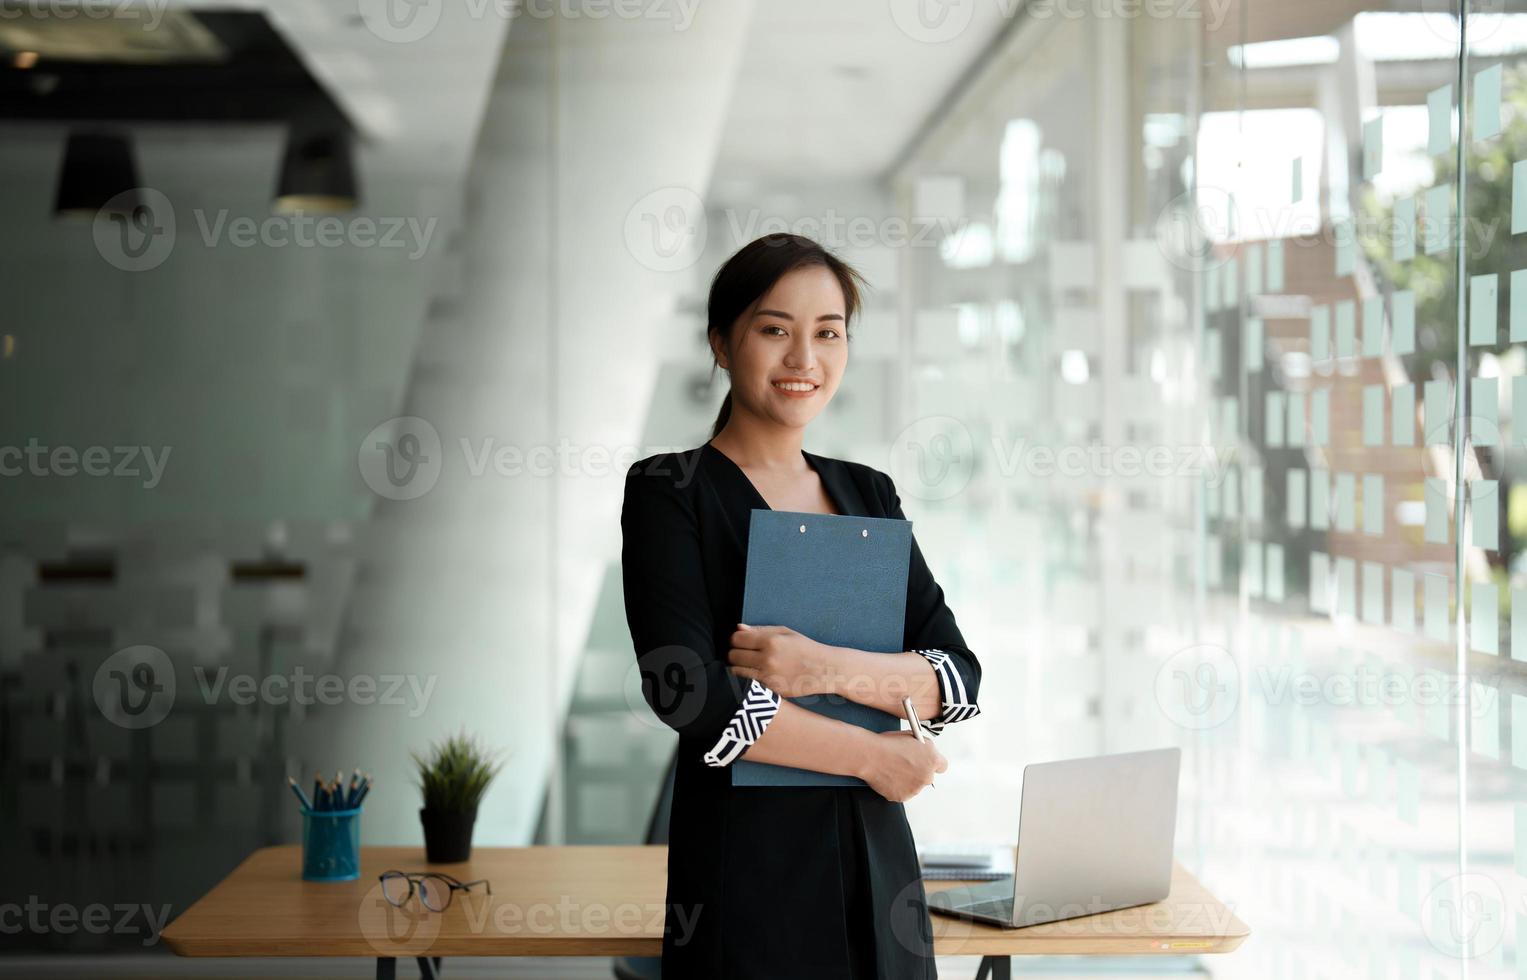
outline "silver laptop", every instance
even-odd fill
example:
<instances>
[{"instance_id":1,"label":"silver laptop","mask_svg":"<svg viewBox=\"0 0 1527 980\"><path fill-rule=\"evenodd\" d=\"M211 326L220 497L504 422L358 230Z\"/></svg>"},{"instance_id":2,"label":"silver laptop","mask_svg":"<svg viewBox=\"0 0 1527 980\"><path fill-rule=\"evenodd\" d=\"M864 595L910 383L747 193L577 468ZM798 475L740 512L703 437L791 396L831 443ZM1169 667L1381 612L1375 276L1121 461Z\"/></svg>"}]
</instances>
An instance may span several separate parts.
<instances>
[{"instance_id":1,"label":"silver laptop","mask_svg":"<svg viewBox=\"0 0 1527 980\"><path fill-rule=\"evenodd\" d=\"M1020 927L1145 904L1165 899L1170 891L1181 751L1176 747L1027 765L1022 782L1018 841L1013 875L983 883L960 886L927 895L930 911L1008 927Z\"/></svg>"}]
</instances>

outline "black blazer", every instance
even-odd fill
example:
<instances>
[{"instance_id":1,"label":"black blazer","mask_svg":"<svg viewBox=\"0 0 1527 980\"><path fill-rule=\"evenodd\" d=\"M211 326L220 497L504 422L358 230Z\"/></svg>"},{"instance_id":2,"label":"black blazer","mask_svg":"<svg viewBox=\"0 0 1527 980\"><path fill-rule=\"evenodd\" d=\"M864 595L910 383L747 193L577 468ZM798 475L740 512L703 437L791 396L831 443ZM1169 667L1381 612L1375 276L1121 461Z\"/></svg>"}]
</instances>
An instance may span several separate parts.
<instances>
[{"instance_id":1,"label":"black blazer","mask_svg":"<svg viewBox=\"0 0 1527 980\"><path fill-rule=\"evenodd\" d=\"M662 969L666 980L730 978L936 978L924 892L905 808L866 787L731 787L729 770L702 761L736 713L750 684L726 670L731 637L741 613L750 511L769 506L738 465L708 442L692 450L648 456L628 469L622 513L622 571L626 616L642 677L642 693L655 714L680 736L669 834L668 887ZM913 537L904 647L945 651L973 706L982 672ZM867 465L802 452L841 514L905 519L890 476Z\"/></svg>"}]
</instances>

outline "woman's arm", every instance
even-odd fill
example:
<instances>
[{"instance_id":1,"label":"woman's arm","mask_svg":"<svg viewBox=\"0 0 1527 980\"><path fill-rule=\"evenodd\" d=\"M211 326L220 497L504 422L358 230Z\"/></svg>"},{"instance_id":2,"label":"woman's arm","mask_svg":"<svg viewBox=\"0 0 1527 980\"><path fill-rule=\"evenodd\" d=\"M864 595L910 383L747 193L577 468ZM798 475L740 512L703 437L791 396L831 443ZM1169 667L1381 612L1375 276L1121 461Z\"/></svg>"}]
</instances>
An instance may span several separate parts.
<instances>
[{"instance_id":1,"label":"woman's arm","mask_svg":"<svg viewBox=\"0 0 1527 980\"><path fill-rule=\"evenodd\" d=\"M809 710L781 698L776 714L765 730L740 756L748 761L788 766L837 775L859 777L875 747L869 743L876 736L870 731Z\"/></svg>"},{"instance_id":2,"label":"woman's arm","mask_svg":"<svg viewBox=\"0 0 1527 980\"><path fill-rule=\"evenodd\" d=\"M941 712L942 706L938 679L931 662L919 653L911 651L891 654L870 652L844 647L828 647L828 661L835 691L845 698L905 718L902 698L910 697L920 720L931 720Z\"/></svg>"},{"instance_id":3,"label":"woman's arm","mask_svg":"<svg viewBox=\"0 0 1527 980\"><path fill-rule=\"evenodd\" d=\"M940 713L941 705L939 680L929 659L917 652L887 653L871 652L820 643L785 626L746 627L741 624L733 635L729 662L734 675L747 679L755 679L787 698L828 693L905 718L902 699L910 696L920 719L930 720Z\"/></svg>"},{"instance_id":4,"label":"woman's arm","mask_svg":"<svg viewBox=\"0 0 1527 980\"><path fill-rule=\"evenodd\" d=\"M903 717L905 713L900 700L903 693L911 695L920 720L930 733L940 735L947 724L968 719L981 712L974 698L980 673L970 670L963 658L968 656L974 663L974 655L960 647L949 650L930 648L895 654L875 653L833 646L827 656L838 692L851 700ZM906 691L908 684L915 690Z\"/></svg>"},{"instance_id":5,"label":"woman's arm","mask_svg":"<svg viewBox=\"0 0 1527 980\"><path fill-rule=\"evenodd\" d=\"M707 598L707 587L698 526L689 503L672 476L673 462L649 459L634 464L627 474L621 516L623 538L621 558L625 611L640 674L642 694L656 716L678 734L696 756L720 737L744 702L749 684L728 673L723 657L718 656Z\"/></svg>"},{"instance_id":6,"label":"woman's arm","mask_svg":"<svg viewBox=\"0 0 1527 980\"><path fill-rule=\"evenodd\" d=\"M826 645L782 626L749 626L741 623L733 634L728 661L735 676L760 682L787 698L829 692L904 718L901 698L910 696L926 731L938 736L946 725L980 714L977 698L982 672L978 658L968 647L914 536L911 543L904 638L913 649L893 654ZM889 517L906 520L893 480L883 472L881 490Z\"/></svg>"},{"instance_id":7,"label":"woman's arm","mask_svg":"<svg viewBox=\"0 0 1527 980\"><path fill-rule=\"evenodd\" d=\"M741 755L752 761L860 778L886 799L898 803L911 798L932 782L933 774L947 771L947 760L929 743L919 742L910 731L875 732L825 716L781 699L776 715L761 735Z\"/></svg>"}]
</instances>

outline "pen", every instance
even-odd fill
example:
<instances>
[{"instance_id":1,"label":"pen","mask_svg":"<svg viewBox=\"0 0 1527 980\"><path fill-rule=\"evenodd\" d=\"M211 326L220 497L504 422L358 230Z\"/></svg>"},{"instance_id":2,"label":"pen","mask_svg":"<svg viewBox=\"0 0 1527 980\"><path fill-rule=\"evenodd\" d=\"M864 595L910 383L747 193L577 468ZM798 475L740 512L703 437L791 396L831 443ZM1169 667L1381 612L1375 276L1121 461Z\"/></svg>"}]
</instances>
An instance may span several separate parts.
<instances>
[{"instance_id":1,"label":"pen","mask_svg":"<svg viewBox=\"0 0 1527 980\"><path fill-rule=\"evenodd\" d=\"M911 698L905 696L902 702L905 714L912 726L913 733L919 742L927 742L929 738L926 732L922 729ZM930 775L929 787L933 788L934 784Z\"/></svg>"}]
</instances>

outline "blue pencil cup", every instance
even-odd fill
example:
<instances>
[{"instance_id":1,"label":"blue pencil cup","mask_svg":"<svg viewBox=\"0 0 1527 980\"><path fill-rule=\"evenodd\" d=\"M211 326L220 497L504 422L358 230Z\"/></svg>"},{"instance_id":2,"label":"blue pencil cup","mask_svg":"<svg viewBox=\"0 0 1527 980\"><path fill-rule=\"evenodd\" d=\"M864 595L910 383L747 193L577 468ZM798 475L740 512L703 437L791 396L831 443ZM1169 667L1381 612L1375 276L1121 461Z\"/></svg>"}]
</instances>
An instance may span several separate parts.
<instances>
[{"instance_id":1,"label":"blue pencil cup","mask_svg":"<svg viewBox=\"0 0 1527 980\"><path fill-rule=\"evenodd\" d=\"M360 874L360 808L334 811L319 811L303 809L303 863L302 876L303 880L332 882L356 880Z\"/></svg>"}]
</instances>

